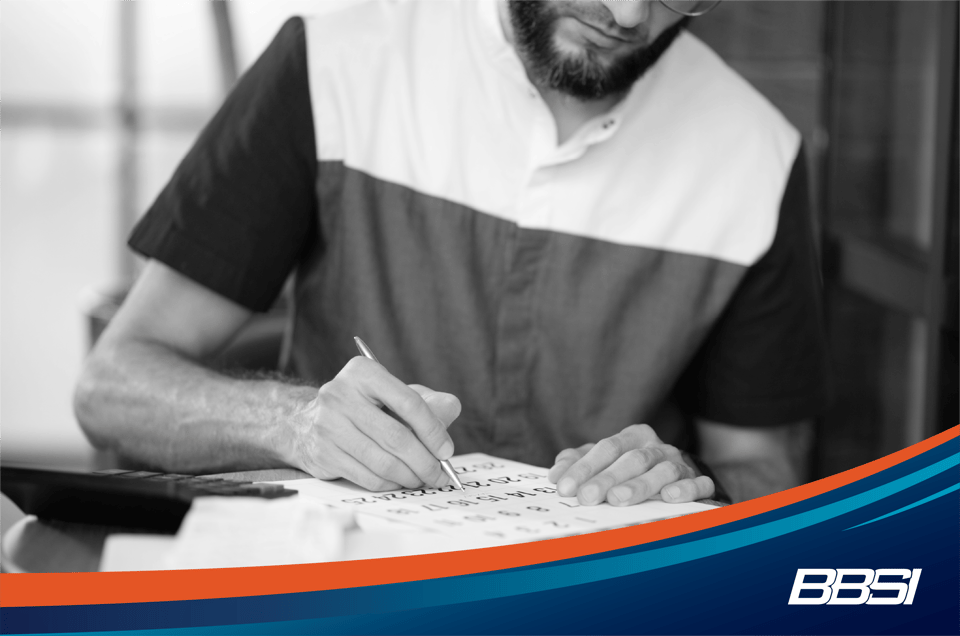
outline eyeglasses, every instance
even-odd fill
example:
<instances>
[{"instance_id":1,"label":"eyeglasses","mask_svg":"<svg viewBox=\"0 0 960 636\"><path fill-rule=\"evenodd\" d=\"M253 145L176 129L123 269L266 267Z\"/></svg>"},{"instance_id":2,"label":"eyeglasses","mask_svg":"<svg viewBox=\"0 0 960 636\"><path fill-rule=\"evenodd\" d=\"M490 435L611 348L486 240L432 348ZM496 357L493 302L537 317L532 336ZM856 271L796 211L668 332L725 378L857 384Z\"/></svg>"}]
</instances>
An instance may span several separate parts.
<instances>
[{"instance_id":1,"label":"eyeglasses","mask_svg":"<svg viewBox=\"0 0 960 636\"><path fill-rule=\"evenodd\" d=\"M695 17L703 15L710 11L718 5L721 0L659 0L659 2L672 11L681 15L691 17Z\"/></svg>"}]
</instances>

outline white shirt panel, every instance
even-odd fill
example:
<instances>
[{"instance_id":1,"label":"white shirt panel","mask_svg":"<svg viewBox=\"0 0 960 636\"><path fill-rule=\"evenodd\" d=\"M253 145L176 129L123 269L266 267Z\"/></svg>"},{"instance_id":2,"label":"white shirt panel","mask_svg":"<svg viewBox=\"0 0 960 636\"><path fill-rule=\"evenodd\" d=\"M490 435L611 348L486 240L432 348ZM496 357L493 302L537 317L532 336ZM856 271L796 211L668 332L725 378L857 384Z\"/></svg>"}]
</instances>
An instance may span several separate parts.
<instances>
[{"instance_id":1,"label":"white shirt panel","mask_svg":"<svg viewBox=\"0 0 960 636\"><path fill-rule=\"evenodd\" d=\"M310 80L319 161L337 161L375 177L531 228L561 232L606 241L700 255L744 265L752 264L768 249L775 233L780 201L801 137L773 106L693 35L683 32L659 61L608 116L595 119L559 149L551 115L522 72L522 67L485 0L473 2L373 2L307 21Z\"/></svg>"}]
</instances>

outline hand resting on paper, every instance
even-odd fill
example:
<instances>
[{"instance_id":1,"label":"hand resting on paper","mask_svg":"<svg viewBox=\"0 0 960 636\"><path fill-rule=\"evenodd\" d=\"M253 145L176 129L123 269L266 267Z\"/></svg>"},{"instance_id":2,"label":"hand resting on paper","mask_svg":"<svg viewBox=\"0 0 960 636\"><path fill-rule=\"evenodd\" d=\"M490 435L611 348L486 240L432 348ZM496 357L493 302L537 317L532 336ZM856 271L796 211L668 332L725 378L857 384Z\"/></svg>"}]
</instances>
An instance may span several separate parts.
<instances>
[{"instance_id":1,"label":"hand resting on paper","mask_svg":"<svg viewBox=\"0 0 960 636\"><path fill-rule=\"evenodd\" d=\"M618 506L631 505L650 499L660 499L669 503L689 502L713 496L715 486L711 478L703 475L685 459L678 449L661 441L651 427L645 424L631 425L619 433L600 441L560 451L547 478L557 485L559 495L567 497L575 496L582 505L594 505L606 502Z\"/></svg>"},{"instance_id":2,"label":"hand resting on paper","mask_svg":"<svg viewBox=\"0 0 960 636\"><path fill-rule=\"evenodd\" d=\"M380 491L417 487L423 484L438 487L449 484L449 479L439 465L438 459L448 459L453 453L453 443L445 430L460 413L460 401L453 395L437 392L419 385L405 385L378 363L360 356L350 361L334 379L321 387L316 397L294 416L298 466L320 479L345 478L369 490ZM382 411L381 406L389 407L407 426Z\"/></svg>"}]
</instances>

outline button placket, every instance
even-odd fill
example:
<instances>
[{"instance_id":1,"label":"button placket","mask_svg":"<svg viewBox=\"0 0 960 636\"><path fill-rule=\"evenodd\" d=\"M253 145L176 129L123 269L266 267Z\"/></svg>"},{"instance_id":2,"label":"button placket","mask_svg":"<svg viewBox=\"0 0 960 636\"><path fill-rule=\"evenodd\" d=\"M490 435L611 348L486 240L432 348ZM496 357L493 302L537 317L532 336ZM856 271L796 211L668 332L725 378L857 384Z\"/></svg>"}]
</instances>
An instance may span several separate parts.
<instances>
[{"instance_id":1,"label":"button placket","mask_svg":"<svg viewBox=\"0 0 960 636\"><path fill-rule=\"evenodd\" d=\"M499 311L496 336L497 348L495 359L495 402L494 443L499 445L516 444L526 436L525 428L529 425L527 414L527 407L529 400L529 375L532 359L534 336L534 300L539 272L547 246L549 232L519 227L513 245L512 258L507 271Z\"/></svg>"},{"instance_id":2,"label":"button placket","mask_svg":"<svg viewBox=\"0 0 960 636\"><path fill-rule=\"evenodd\" d=\"M504 283L497 321L494 389L495 395L493 442L501 446L517 446L527 436L530 368L533 358L535 297L539 275L549 240L549 232L542 229L530 229L531 224L542 226L549 220L550 203L544 170L533 170L518 206L518 226L508 246Z\"/></svg>"}]
</instances>

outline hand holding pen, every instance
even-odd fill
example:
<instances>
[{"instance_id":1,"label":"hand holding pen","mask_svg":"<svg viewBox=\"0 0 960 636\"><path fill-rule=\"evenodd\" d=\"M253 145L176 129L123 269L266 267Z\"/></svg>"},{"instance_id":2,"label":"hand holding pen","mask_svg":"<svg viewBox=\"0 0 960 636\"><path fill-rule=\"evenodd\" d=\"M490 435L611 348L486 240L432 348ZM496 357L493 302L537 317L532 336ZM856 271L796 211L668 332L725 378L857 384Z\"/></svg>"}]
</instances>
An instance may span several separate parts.
<instances>
[{"instance_id":1,"label":"hand holding pen","mask_svg":"<svg viewBox=\"0 0 960 636\"><path fill-rule=\"evenodd\" d=\"M455 486L462 492L464 492L463 486L447 458L439 459L441 468ZM366 358L378 363L379 362L371 350L361 338L355 336L355 342L359 350Z\"/></svg>"},{"instance_id":2,"label":"hand holding pen","mask_svg":"<svg viewBox=\"0 0 960 636\"><path fill-rule=\"evenodd\" d=\"M408 386L392 375L374 359L356 357L349 361L335 378L322 386L310 402L291 415L293 435L286 444L286 461L321 479L345 478L369 490L380 491L426 486L437 487L452 484L459 486L438 460L447 460L453 453L453 443L446 429L460 413L460 402L455 396L416 385ZM396 419L382 409L396 413Z\"/></svg>"}]
</instances>

